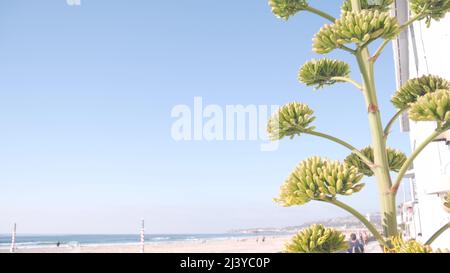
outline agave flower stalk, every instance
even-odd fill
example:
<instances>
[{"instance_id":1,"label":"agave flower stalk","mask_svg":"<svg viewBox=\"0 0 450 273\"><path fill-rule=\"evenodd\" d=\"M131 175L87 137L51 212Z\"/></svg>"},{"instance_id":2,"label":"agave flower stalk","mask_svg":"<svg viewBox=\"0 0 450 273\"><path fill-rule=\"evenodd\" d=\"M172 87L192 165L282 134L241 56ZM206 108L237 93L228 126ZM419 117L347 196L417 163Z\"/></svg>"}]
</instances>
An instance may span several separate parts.
<instances>
[{"instance_id":1,"label":"agave flower stalk","mask_svg":"<svg viewBox=\"0 0 450 273\"><path fill-rule=\"evenodd\" d=\"M448 228L449 224L442 227L423 245L417 242L404 241L398 233L396 203L397 190L407 170L423 149L439 135L450 128L450 82L437 76L428 75L410 80L395 93L391 101L398 110L384 128L378 102L374 69L376 61L390 41L417 20L425 20L427 25L444 17L450 10L450 0L413 0L409 1L413 16L402 26L388 12L393 0L380 0L376 3L366 0L345 0L342 9L342 16L337 19L310 6L307 0L269 0L273 13L279 17L286 20L297 13L303 11L311 12L332 22L323 26L313 39L313 50L319 54L326 54L334 50L343 50L353 55L356 59L363 83L350 78L350 65L338 60L323 59L308 61L300 70L298 78L300 82L318 89L338 83L351 83L363 93L366 106L370 131L370 146L361 150L337 137L317 131L313 123L316 118L313 110L303 103L296 102L285 105L269 120L268 131L273 140L279 140L285 137L293 138L305 134L323 138L338 144L350 150L351 154L342 162L315 157L301 161L282 186L280 196L274 200L285 206L302 205L311 201L325 202L343 209L361 221L375 237L386 252L402 253L413 252L433 252L429 245ZM411 119L418 121L435 121L438 127L408 158L401 151L387 147L386 142L393 125L404 112L409 113ZM328 252L337 251L343 248L342 237L339 232L320 226L312 226L299 233L287 247L287 252ZM338 200L340 196L356 194L364 188L362 181L364 176L374 176L378 187L379 199L383 230L382 234L360 213L354 208ZM383 40L372 56L367 46L376 40ZM398 172L395 182L392 181L391 172ZM447 198L444 206L450 206Z\"/></svg>"},{"instance_id":2,"label":"agave flower stalk","mask_svg":"<svg viewBox=\"0 0 450 273\"><path fill-rule=\"evenodd\" d=\"M374 172L377 182L380 200L382 220L383 227L385 236L389 237L397 235L396 204L395 194L390 191L392 184L391 180L384 136L384 129L382 125L381 117L379 109L375 83L374 70L374 64L370 60L370 55L367 47L357 49L356 57L362 76L364 83L364 95L368 112L368 116L371 135L375 167ZM351 0L353 12L361 12L361 7L360 0Z\"/></svg>"}]
</instances>

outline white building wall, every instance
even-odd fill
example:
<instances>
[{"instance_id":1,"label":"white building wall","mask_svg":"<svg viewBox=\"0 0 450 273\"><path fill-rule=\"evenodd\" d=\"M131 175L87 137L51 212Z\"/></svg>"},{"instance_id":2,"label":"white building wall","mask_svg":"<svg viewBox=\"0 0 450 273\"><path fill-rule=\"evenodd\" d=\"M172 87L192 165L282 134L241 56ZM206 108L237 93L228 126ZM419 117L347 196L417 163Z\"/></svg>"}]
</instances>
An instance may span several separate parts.
<instances>
[{"instance_id":1,"label":"white building wall","mask_svg":"<svg viewBox=\"0 0 450 273\"><path fill-rule=\"evenodd\" d=\"M450 149L445 141L438 141L430 144L414 162L414 171L416 183L416 189L418 203L414 213L418 214L416 218L421 220L417 229L417 233L421 232L422 236L416 233L417 238L423 242L429 238L441 227L445 224L450 221L450 214L443 209L442 200L438 195L438 191L442 193L450 190L450 154ZM450 15L439 22L433 21L430 28L427 28L423 22L416 23L409 29L409 78L415 78L427 74L437 75L450 80ZM433 132L436 127L435 122L416 122L410 121L409 124L411 147L412 151L426 138ZM433 247L450 248L450 230L447 230L433 245Z\"/></svg>"}]
</instances>

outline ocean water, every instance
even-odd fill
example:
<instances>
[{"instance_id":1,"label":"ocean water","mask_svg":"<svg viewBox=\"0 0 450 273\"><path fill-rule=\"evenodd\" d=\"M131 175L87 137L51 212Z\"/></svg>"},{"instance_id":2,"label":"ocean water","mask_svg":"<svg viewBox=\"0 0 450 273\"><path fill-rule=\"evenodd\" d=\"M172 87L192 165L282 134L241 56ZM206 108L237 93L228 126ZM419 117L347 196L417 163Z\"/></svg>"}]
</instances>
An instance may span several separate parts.
<instances>
[{"instance_id":1,"label":"ocean water","mask_svg":"<svg viewBox=\"0 0 450 273\"><path fill-rule=\"evenodd\" d=\"M106 245L129 244L139 244L140 237L139 234L121 235L22 235L18 234L16 238L16 244L18 248L56 247L56 246L59 241L61 247L76 247L82 245ZM226 233L222 234L145 234L145 243L152 243L178 241L193 241L214 240L237 239L244 239L260 237L267 236L280 235L280 233L268 233L246 234L240 233L236 234L230 233ZM0 235L0 248L2 249L9 248L11 244L11 235Z\"/></svg>"}]
</instances>

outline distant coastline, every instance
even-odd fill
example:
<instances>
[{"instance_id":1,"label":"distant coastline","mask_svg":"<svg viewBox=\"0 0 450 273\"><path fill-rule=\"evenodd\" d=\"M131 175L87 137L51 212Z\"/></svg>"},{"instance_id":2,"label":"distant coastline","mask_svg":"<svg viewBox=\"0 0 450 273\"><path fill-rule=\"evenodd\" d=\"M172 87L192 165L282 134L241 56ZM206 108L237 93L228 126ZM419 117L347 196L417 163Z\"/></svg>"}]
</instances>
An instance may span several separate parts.
<instances>
[{"instance_id":1,"label":"distant coastline","mask_svg":"<svg viewBox=\"0 0 450 273\"><path fill-rule=\"evenodd\" d=\"M265 234L269 233L276 234L290 234L295 233L302 229L307 227L313 224L321 224L328 227L331 227L342 230L352 230L364 228L362 224L359 220L352 216L348 216L346 217L338 217L315 221L310 222L306 222L300 225L294 226L282 227L278 228L272 227L263 228L259 227L255 228L239 229L234 229L229 231L230 233L239 234ZM381 217L379 213L372 213L368 215L371 222L374 224L376 228L381 229Z\"/></svg>"}]
</instances>

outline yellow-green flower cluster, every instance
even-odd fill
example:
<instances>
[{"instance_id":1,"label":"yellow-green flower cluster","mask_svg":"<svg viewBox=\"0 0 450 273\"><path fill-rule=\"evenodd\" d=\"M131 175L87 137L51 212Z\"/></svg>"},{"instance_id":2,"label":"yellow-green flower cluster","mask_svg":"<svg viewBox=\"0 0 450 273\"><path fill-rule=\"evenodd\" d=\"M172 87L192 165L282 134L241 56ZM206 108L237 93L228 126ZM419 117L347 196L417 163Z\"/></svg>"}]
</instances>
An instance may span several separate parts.
<instances>
[{"instance_id":1,"label":"yellow-green flower cluster","mask_svg":"<svg viewBox=\"0 0 450 273\"><path fill-rule=\"evenodd\" d=\"M341 61L328 59L322 59L318 60L312 60L303 65L300 70L298 77L299 81L309 86L314 86L319 89L325 85L331 85L337 82L340 82L341 80L332 79L335 77L349 77L350 73L350 66L346 63Z\"/></svg>"},{"instance_id":2,"label":"yellow-green flower cluster","mask_svg":"<svg viewBox=\"0 0 450 273\"><path fill-rule=\"evenodd\" d=\"M426 21L427 26L430 26L432 20L438 21L445 17L446 13L450 11L450 0L410 0L410 9L416 14L423 14Z\"/></svg>"},{"instance_id":3,"label":"yellow-green flower cluster","mask_svg":"<svg viewBox=\"0 0 450 273\"><path fill-rule=\"evenodd\" d=\"M285 206L301 205L313 200L325 200L333 198L337 195L350 195L360 191L365 185L359 183L363 176L356 167L343 164L338 161L332 161L316 157L312 157L300 162L293 172L289 176L281 187L280 196L276 201Z\"/></svg>"},{"instance_id":4,"label":"yellow-green flower cluster","mask_svg":"<svg viewBox=\"0 0 450 273\"><path fill-rule=\"evenodd\" d=\"M373 2L375 1L366 0L362 0L360 1L361 5L361 9L374 9L382 11L389 11L390 7L390 6L393 2L393 0L382 0L376 1L376 3ZM346 0L343 4L342 9L341 7L342 12L345 12L352 11L352 7L351 0Z\"/></svg>"},{"instance_id":5,"label":"yellow-green flower cluster","mask_svg":"<svg viewBox=\"0 0 450 273\"><path fill-rule=\"evenodd\" d=\"M308 4L306 0L269 0L269 4L272 9L272 12L278 17L285 20L294 15L298 12L304 10L307 6L308 8Z\"/></svg>"},{"instance_id":6,"label":"yellow-green flower cluster","mask_svg":"<svg viewBox=\"0 0 450 273\"><path fill-rule=\"evenodd\" d=\"M418 98L427 94L432 93L440 89L450 89L450 82L438 76L428 75L424 75L424 76L417 78L412 79L407 81L394 95L391 100L395 107L399 109L404 109L408 108L411 104L416 102Z\"/></svg>"},{"instance_id":7,"label":"yellow-green flower cluster","mask_svg":"<svg viewBox=\"0 0 450 273\"><path fill-rule=\"evenodd\" d=\"M399 172L404 163L406 162L407 158L405 154L399 150L390 148L387 148L386 150L388 158L389 167L390 171ZM352 166L357 167L359 171L363 174L367 176L373 176L374 174L371 168L364 163L358 155L354 153L352 153L344 160L346 164ZM374 155L372 147L367 147L359 151L372 162L374 161Z\"/></svg>"},{"instance_id":8,"label":"yellow-green flower cluster","mask_svg":"<svg viewBox=\"0 0 450 273\"><path fill-rule=\"evenodd\" d=\"M308 107L308 105L296 102L292 102L294 103L289 103L281 107L273 116L269 121L267 128L269 136L271 140L278 140L283 138L287 136L291 138L304 132L314 130L314 127L310 125L315 119L313 115L314 111Z\"/></svg>"},{"instance_id":9,"label":"yellow-green flower cluster","mask_svg":"<svg viewBox=\"0 0 450 273\"><path fill-rule=\"evenodd\" d=\"M448 194L447 195L444 200L444 206L450 209L450 191L446 193Z\"/></svg>"},{"instance_id":10,"label":"yellow-green flower cluster","mask_svg":"<svg viewBox=\"0 0 450 273\"><path fill-rule=\"evenodd\" d=\"M342 232L335 230L331 228L327 228L322 225L312 225L312 226L301 231L295 236L292 239L286 246L285 251L289 253L332 253L345 250L348 248L348 244L346 241L345 236Z\"/></svg>"},{"instance_id":11,"label":"yellow-green flower cluster","mask_svg":"<svg viewBox=\"0 0 450 273\"><path fill-rule=\"evenodd\" d=\"M323 54L330 52L335 49L351 43L366 44L377 38L381 38L389 40L395 37L400 32L400 26L395 17L391 17L388 12L381 12L377 10L363 10L360 12L345 12L340 19L337 19L334 24L323 26L319 32L315 36L313 40L313 49L316 53Z\"/></svg>"},{"instance_id":12,"label":"yellow-green flower cluster","mask_svg":"<svg viewBox=\"0 0 450 273\"><path fill-rule=\"evenodd\" d=\"M391 248L385 248L385 252L392 253L432 253L433 251L430 246L426 246L414 240L410 240L406 241L400 236L395 236L390 239Z\"/></svg>"},{"instance_id":13,"label":"yellow-green flower cluster","mask_svg":"<svg viewBox=\"0 0 450 273\"><path fill-rule=\"evenodd\" d=\"M436 121L444 123L446 122L450 122L450 90L443 89L441 90L437 90L436 92L427 94L424 96L419 98L416 103L412 104L409 112L409 116L411 120L418 121Z\"/></svg>"}]
</instances>

